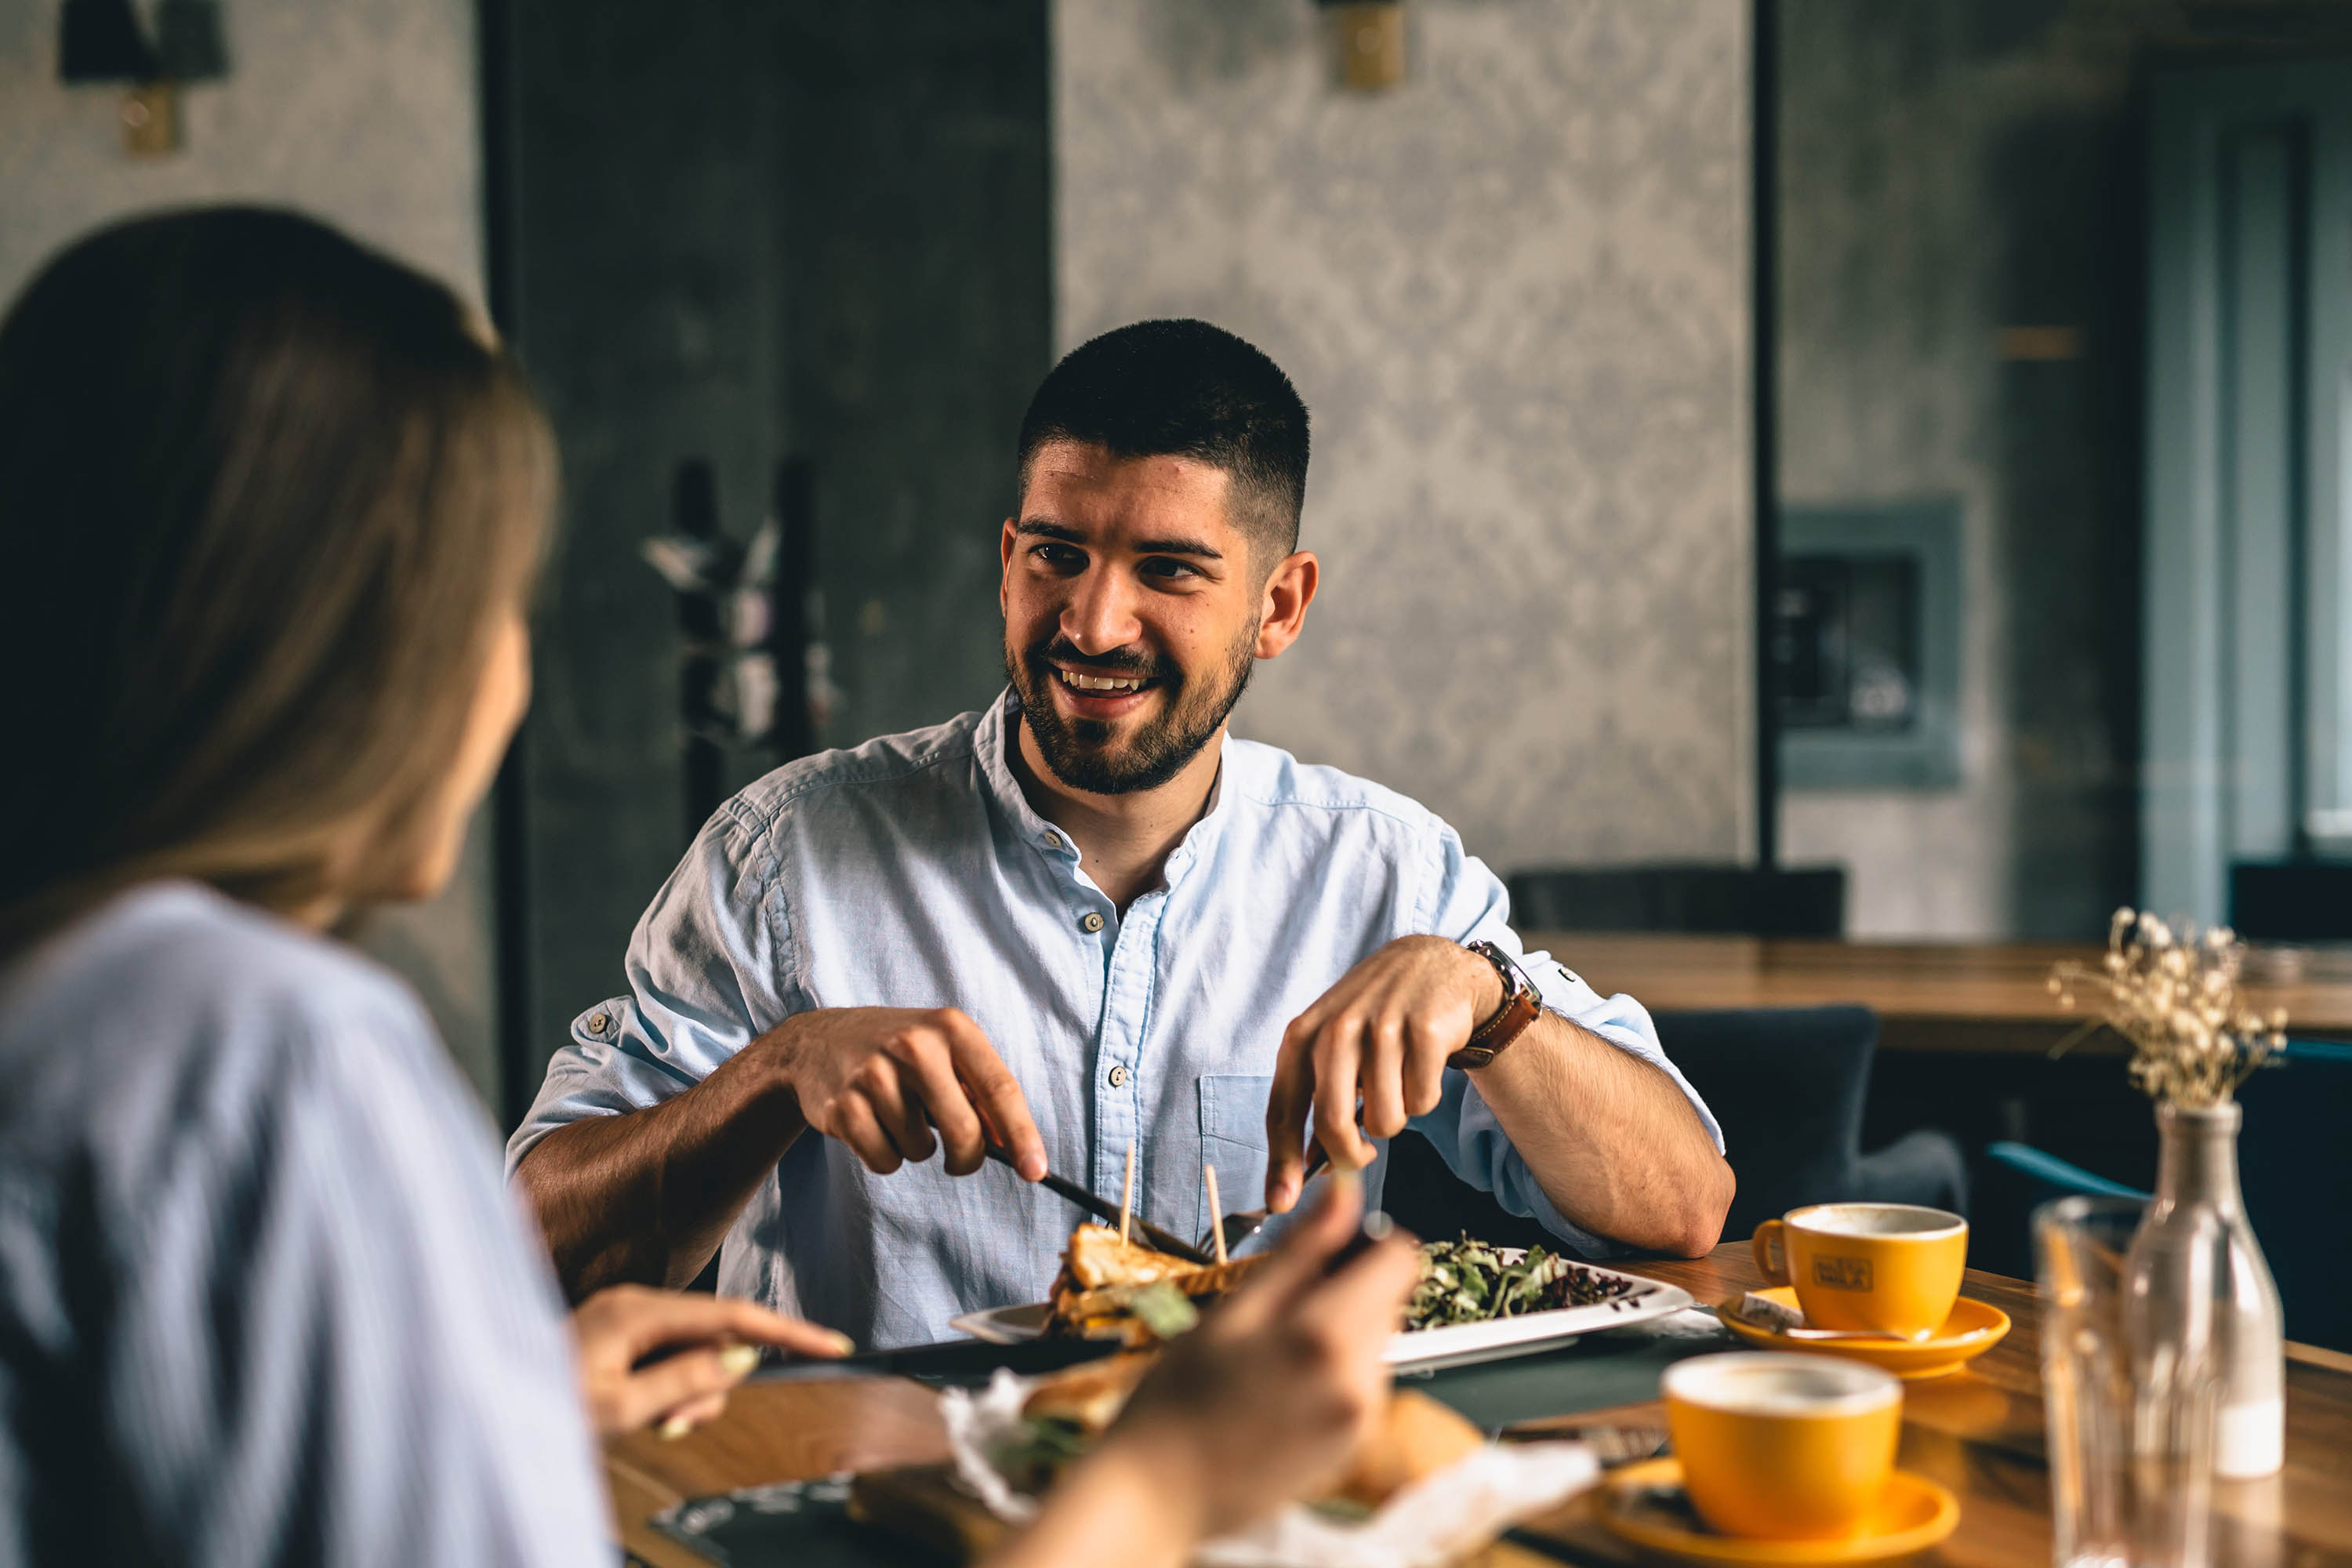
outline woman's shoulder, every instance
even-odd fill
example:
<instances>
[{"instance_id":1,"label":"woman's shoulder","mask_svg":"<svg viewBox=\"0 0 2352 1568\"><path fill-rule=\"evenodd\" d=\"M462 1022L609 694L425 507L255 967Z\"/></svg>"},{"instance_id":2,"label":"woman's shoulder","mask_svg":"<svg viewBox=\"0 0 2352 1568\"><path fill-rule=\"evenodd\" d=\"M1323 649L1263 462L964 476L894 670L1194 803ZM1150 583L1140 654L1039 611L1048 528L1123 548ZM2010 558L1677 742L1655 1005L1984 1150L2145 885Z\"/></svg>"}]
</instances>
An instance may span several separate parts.
<instances>
[{"instance_id":1,"label":"woman's shoulder","mask_svg":"<svg viewBox=\"0 0 2352 1568\"><path fill-rule=\"evenodd\" d=\"M197 883L171 881L148 884L121 893L21 957L0 981L0 1037L29 1026L85 1033L114 1016L129 1015L193 1029L257 1018L320 1022L368 1010L422 1024L423 1015L404 983L379 964L346 946Z\"/></svg>"},{"instance_id":2,"label":"woman's shoulder","mask_svg":"<svg viewBox=\"0 0 2352 1568\"><path fill-rule=\"evenodd\" d=\"M89 1154L93 1138L113 1156L247 1122L271 1102L343 1074L350 1053L363 1053L377 1071L432 1071L431 1027L414 994L392 973L348 948L196 884L171 881L128 890L17 958L0 979L0 1080L11 1084L10 1110L0 1114L0 1142L22 1156L70 1144Z\"/></svg>"}]
</instances>

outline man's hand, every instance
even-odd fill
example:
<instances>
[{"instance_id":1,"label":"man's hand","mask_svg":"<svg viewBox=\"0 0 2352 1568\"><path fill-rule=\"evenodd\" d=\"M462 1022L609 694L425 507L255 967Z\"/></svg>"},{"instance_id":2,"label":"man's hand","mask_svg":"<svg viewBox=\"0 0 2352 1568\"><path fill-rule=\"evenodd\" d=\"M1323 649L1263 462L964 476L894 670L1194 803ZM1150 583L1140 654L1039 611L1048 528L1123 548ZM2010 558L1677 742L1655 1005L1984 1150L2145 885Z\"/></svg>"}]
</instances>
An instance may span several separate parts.
<instances>
[{"instance_id":1,"label":"man's hand","mask_svg":"<svg viewBox=\"0 0 2352 1568\"><path fill-rule=\"evenodd\" d=\"M1287 1027L1280 1047L1266 1114L1270 1152L1265 1194L1268 1208L1286 1213L1297 1200L1305 1169L1305 1126L1312 1110L1317 1139L1340 1170L1369 1165L1377 1153L1367 1138L1391 1138L1439 1103L1444 1062L1504 1001L1503 984L1487 960L1438 936L1410 936L1391 942L1361 962Z\"/></svg>"},{"instance_id":2,"label":"man's hand","mask_svg":"<svg viewBox=\"0 0 2352 1568\"><path fill-rule=\"evenodd\" d=\"M616 1282L684 1286L708 1263L749 1198L807 1128L840 1140L870 1169L886 1173L945 1144L947 1170L966 1175L981 1166L989 1137L1004 1145L1018 1173L1034 1182L1046 1172L1043 1144L1014 1079L973 1021L958 1010L817 1009L786 1020L739 1050L696 1087L640 1110L579 1120L550 1131L520 1163L517 1173L539 1216L566 1291L575 1301Z\"/></svg>"},{"instance_id":3,"label":"man's hand","mask_svg":"<svg viewBox=\"0 0 2352 1568\"><path fill-rule=\"evenodd\" d=\"M950 1174L967 1175L981 1167L990 1141L1003 1145L1023 1178L1036 1181L1046 1173L1045 1152L1019 1086L975 1022L953 1007L932 1010L871 1008L821 1009L794 1016L754 1043L753 1048L770 1053L808 1127L846 1144L871 1171L887 1175L907 1162L921 1163L942 1144Z\"/></svg>"},{"instance_id":4,"label":"man's hand","mask_svg":"<svg viewBox=\"0 0 2352 1568\"><path fill-rule=\"evenodd\" d=\"M573 1312L572 1324L583 1397L597 1434L610 1437L659 1423L664 1436L675 1436L716 1416L723 1408L728 1392L757 1364L759 1344L771 1344L810 1357L838 1357L853 1348L847 1338L829 1329L777 1315L747 1300L623 1285L598 1292ZM641 1367L648 1354L678 1346L676 1353Z\"/></svg>"},{"instance_id":5,"label":"man's hand","mask_svg":"<svg viewBox=\"0 0 2352 1568\"><path fill-rule=\"evenodd\" d=\"M1540 1011L1518 1041L1475 1074L1479 1094L1549 1201L1573 1226L1633 1247L1696 1257L1717 1244L1735 1186L1733 1175L1682 1089L1665 1071L1554 1014ZM1266 1206L1280 1213L1297 1204L1303 1179L1306 1118L1312 1110L1316 1138L1340 1169L1360 1168L1377 1155L1368 1138L1391 1138L1440 1102L1444 1060L1503 1005L1503 984L1487 960L1441 938L1419 935L1391 942L1352 969L1286 1030L1269 1097Z\"/></svg>"}]
</instances>

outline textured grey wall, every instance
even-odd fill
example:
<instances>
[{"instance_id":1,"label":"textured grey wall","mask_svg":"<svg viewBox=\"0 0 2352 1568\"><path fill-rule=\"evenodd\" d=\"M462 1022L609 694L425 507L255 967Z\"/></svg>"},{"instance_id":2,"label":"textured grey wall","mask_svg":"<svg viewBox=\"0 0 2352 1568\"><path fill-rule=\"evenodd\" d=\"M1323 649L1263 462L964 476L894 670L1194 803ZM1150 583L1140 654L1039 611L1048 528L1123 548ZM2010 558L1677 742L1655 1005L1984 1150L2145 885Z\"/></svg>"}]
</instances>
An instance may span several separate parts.
<instances>
[{"instance_id":1,"label":"textured grey wall","mask_svg":"<svg viewBox=\"0 0 2352 1568\"><path fill-rule=\"evenodd\" d=\"M120 150L117 89L60 87L55 68L58 8L54 0L0 0L0 298L12 298L47 255L90 228L131 211L231 198L295 205L327 219L479 297L481 263L480 173L473 6L465 0L226 0L222 11L234 74L225 82L191 89L184 97L184 147L173 154L134 161ZM457 884L436 904L374 916L362 939L417 984L457 1058L488 1096L497 1083L486 858L478 830Z\"/></svg>"},{"instance_id":2,"label":"textured grey wall","mask_svg":"<svg viewBox=\"0 0 2352 1568\"><path fill-rule=\"evenodd\" d=\"M1307 0L1060 0L1055 20L1058 338L1063 346L1142 316L1199 314L1255 341L1288 370L1316 416L1316 447L1303 542L1325 561L1324 587L1301 645L1261 672L1236 721L1245 732L1402 788L1443 814L1496 867L1670 856L1735 858L1752 844L1747 158L1748 5L1738 0L1412 0L1409 80L1380 96L1350 96L1331 84L1333 52Z\"/></svg>"},{"instance_id":3,"label":"textured grey wall","mask_svg":"<svg viewBox=\"0 0 2352 1568\"><path fill-rule=\"evenodd\" d=\"M2135 896L2139 228L2135 85L2150 28L2175 12L2168 0L1783 0L1780 47L1780 477L1783 501L1796 505L1956 494L1964 514L1963 782L1949 792L1791 793L1783 799L1783 854L1791 861L1843 861L1850 867L1849 929L1857 935L2098 937L2109 910ZM2073 329L2082 352L2054 361L2003 359L1999 331L2007 325Z\"/></svg>"}]
</instances>

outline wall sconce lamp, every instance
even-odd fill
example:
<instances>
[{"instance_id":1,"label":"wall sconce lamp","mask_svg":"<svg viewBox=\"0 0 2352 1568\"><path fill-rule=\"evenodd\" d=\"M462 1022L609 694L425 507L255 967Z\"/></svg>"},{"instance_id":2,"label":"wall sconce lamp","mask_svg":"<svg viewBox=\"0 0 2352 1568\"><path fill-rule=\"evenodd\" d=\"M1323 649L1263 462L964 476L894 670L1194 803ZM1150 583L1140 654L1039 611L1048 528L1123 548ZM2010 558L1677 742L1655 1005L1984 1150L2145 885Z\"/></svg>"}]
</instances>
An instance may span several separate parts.
<instances>
[{"instance_id":1,"label":"wall sconce lamp","mask_svg":"<svg viewBox=\"0 0 2352 1568\"><path fill-rule=\"evenodd\" d=\"M1402 80L1405 69L1405 34L1402 0L1317 0L1324 13L1339 55L1339 80L1349 90L1371 91L1391 88Z\"/></svg>"},{"instance_id":2,"label":"wall sconce lamp","mask_svg":"<svg viewBox=\"0 0 2352 1568\"><path fill-rule=\"evenodd\" d=\"M59 78L66 84L127 83L121 116L125 150L136 154L166 153L180 145L177 89L186 83L217 79L227 75L228 64L216 0L162 0L156 10L156 38L151 43L130 0L63 0L59 35Z\"/></svg>"}]
</instances>

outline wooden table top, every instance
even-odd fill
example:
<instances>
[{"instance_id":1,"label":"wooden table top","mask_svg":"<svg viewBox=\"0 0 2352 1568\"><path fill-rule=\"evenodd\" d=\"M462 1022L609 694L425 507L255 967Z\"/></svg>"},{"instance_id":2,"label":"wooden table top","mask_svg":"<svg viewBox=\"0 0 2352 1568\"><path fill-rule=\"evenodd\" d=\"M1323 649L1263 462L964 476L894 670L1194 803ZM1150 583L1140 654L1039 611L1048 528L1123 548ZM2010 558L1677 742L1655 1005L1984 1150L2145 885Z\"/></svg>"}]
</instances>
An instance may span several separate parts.
<instances>
[{"instance_id":1,"label":"wooden table top","mask_svg":"<svg viewBox=\"0 0 2352 1568\"><path fill-rule=\"evenodd\" d=\"M748 1384L719 1422L674 1443L640 1434L606 1444L607 1468L620 1533L630 1551L658 1568L709 1568L705 1561L650 1530L647 1519L687 1498L836 1471L940 1462L947 1449L929 1390L899 1379ZM2005 1342L1950 1377L1906 1384L1901 1466L1940 1480L1962 1500L1958 1533L1918 1561L1958 1568L2042 1568L2050 1562L2049 1507L2039 1374L2038 1308L2030 1284L1971 1269L1965 1293L2001 1307L2016 1324ZM2220 1562L2236 1568L2306 1568L2352 1562L2352 1357L2294 1345L2287 1368L2287 1466L2279 1477L2216 1488L2229 1532ZM1630 1262L1615 1266L1681 1285L1706 1302L1760 1285L1743 1242L1693 1262ZM1568 1561L1633 1564L1641 1559L1588 1519L1586 1500L1528 1528L1560 1542ZM1662 1407L1654 1402L1560 1417L1560 1426L1606 1421L1663 1425ZM1479 1556L1476 1568L1534 1568L1555 1559L1505 1542Z\"/></svg>"},{"instance_id":2,"label":"wooden table top","mask_svg":"<svg viewBox=\"0 0 2352 1568\"><path fill-rule=\"evenodd\" d=\"M1543 948L1604 994L1626 992L1653 1009L1772 1008L1859 1003L1882 1016L1882 1047L1898 1050L2042 1051L2084 1021L2084 1013L2065 1011L2046 986L2052 966L2064 958L2096 963L2100 949L2050 943L1896 943L1671 935L1533 931L1523 934L1528 948ZM2332 952L2307 960L2303 974L2291 982L2249 985L2250 1000L2263 1009L2285 1007L2293 1036L2352 1039L2352 974ZM2105 1032L2082 1046L2092 1052L2121 1049Z\"/></svg>"}]
</instances>

